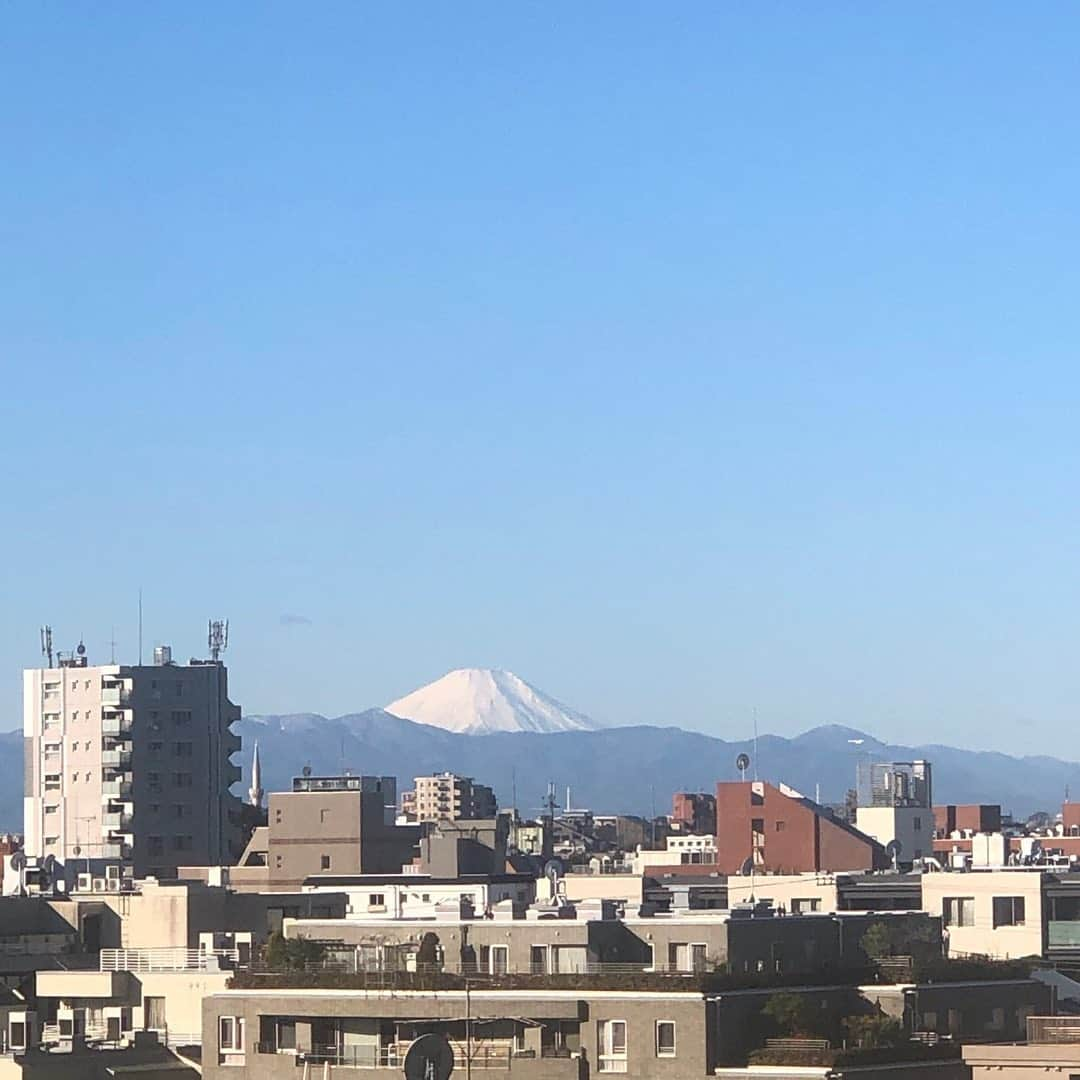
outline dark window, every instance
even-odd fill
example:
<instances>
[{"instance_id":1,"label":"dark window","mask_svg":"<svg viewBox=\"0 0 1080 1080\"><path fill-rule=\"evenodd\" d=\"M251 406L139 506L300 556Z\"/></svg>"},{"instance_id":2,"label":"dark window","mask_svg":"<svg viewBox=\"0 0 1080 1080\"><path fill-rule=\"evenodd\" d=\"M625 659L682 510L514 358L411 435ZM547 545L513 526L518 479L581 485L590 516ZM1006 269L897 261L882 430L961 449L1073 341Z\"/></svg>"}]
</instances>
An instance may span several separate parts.
<instances>
[{"instance_id":1,"label":"dark window","mask_svg":"<svg viewBox=\"0 0 1080 1080\"><path fill-rule=\"evenodd\" d=\"M192 774L185 772L176 772L172 774L172 782L174 787L187 788L192 787Z\"/></svg>"},{"instance_id":2,"label":"dark window","mask_svg":"<svg viewBox=\"0 0 1080 1080\"><path fill-rule=\"evenodd\" d=\"M331 857L327 854L323 854L321 857L321 870L329 870L331 867Z\"/></svg>"},{"instance_id":3,"label":"dark window","mask_svg":"<svg viewBox=\"0 0 1080 1080\"><path fill-rule=\"evenodd\" d=\"M193 743L190 741L178 741L173 744L173 754L177 757L191 757L193 753Z\"/></svg>"},{"instance_id":4,"label":"dark window","mask_svg":"<svg viewBox=\"0 0 1080 1080\"><path fill-rule=\"evenodd\" d=\"M190 725L192 718L192 712L189 710L174 710L171 714L172 722L174 726L185 726Z\"/></svg>"},{"instance_id":5,"label":"dark window","mask_svg":"<svg viewBox=\"0 0 1080 1080\"><path fill-rule=\"evenodd\" d=\"M162 789L160 774L156 772L151 772L147 774L147 783L149 792L154 793L160 793Z\"/></svg>"},{"instance_id":6,"label":"dark window","mask_svg":"<svg viewBox=\"0 0 1080 1080\"><path fill-rule=\"evenodd\" d=\"M172 850L177 852L184 851L189 851L193 849L193 838L189 835L177 835L172 837L171 846Z\"/></svg>"},{"instance_id":7,"label":"dark window","mask_svg":"<svg viewBox=\"0 0 1080 1080\"><path fill-rule=\"evenodd\" d=\"M164 853L164 845L162 836L147 836L147 851L149 855L160 855Z\"/></svg>"},{"instance_id":8,"label":"dark window","mask_svg":"<svg viewBox=\"0 0 1080 1080\"><path fill-rule=\"evenodd\" d=\"M995 928L1003 926L1021 926L1025 924L1025 898L1021 896L993 897L993 924Z\"/></svg>"},{"instance_id":9,"label":"dark window","mask_svg":"<svg viewBox=\"0 0 1080 1080\"><path fill-rule=\"evenodd\" d=\"M190 815L190 807L185 804L172 804L172 817L175 819L180 819Z\"/></svg>"}]
</instances>

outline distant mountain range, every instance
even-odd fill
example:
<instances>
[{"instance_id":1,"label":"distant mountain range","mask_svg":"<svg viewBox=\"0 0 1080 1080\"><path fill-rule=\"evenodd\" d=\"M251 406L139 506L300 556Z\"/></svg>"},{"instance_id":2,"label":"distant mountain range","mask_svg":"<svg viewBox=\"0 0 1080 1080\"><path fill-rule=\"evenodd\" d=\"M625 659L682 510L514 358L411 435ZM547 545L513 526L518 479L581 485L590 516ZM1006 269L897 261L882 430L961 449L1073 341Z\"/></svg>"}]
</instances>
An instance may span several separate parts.
<instances>
[{"instance_id":1,"label":"distant mountain range","mask_svg":"<svg viewBox=\"0 0 1080 1080\"><path fill-rule=\"evenodd\" d=\"M739 779L734 760L742 751L756 758L756 773L763 779L782 780L812 798L819 794L823 802L841 802L855 782L857 760L929 760L933 763L935 802L1000 802L1005 810L1024 816L1038 809L1058 811L1066 785L1080 792L1080 765L1043 756L1019 757L933 745L914 747L885 744L864 732L838 725L820 726L792 739L767 734L754 741L727 741L674 727L635 726L548 733L516 732L468 735L423 725L374 709L331 719L311 714L245 717L237 727L244 740L245 789L253 741L258 740L266 790L286 788L306 763L317 773L336 773L342 770L398 776L400 790L410 785L413 776L448 770L472 776L494 787L501 806L516 804L523 813L537 813L549 781L556 782L563 803L569 786L573 805L602 811L647 814L669 812L672 792L684 790L712 791L717 781Z\"/></svg>"},{"instance_id":2,"label":"distant mountain range","mask_svg":"<svg viewBox=\"0 0 1080 1080\"><path fill-rule=\"evenodd\" d=\"M568 789L574 806L645 815L669 811L675 790L712 790L718 780L738 779L735 758L744 751L754 759L750 774L786 783L824 802L841 802L854 783L857 761L929 759L933 764L935 802L993 802L1019 816L1038 810L1057 811L1066 787L1080 792L1080 765L1045 756L1019 757L935 745L911 747L886 744L863 732L837 725L820 726L792 739L767 734L754 741L728 741L670 726L601 727L509 672L463 668L392 703L394 711L410 713L412 720L379 708L329 719L315 714L248 716L241 720L243 780L233 790L247 790L253 744L259 743L264 788L268 791L286 789L305 765L324 775L345 770L396 776L403 791L414 776L448 770L470 775L494 787L500 803L533 815L539 810L549 781L556 784L563 803ZM0 830L22 830L22 733L0 734Z\"/></svg>"}]
</instances>

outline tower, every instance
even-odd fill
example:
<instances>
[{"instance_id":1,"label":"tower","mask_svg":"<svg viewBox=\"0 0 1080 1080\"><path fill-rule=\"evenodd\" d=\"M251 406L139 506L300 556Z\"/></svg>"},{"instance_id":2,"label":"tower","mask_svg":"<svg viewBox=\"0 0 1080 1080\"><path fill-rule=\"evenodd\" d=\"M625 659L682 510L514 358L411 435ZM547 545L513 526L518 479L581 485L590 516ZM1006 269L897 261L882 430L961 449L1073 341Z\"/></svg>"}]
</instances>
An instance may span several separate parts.
<instances>
[{"instance_id":1,"label":"tower","mask_svg":"<svg viewBox=\"0 0 1080 1080\"><path fill-rule=\"evenodd\" d=\"M261 808L264 794L261 782L261 770L258 743L257 740L254 745L251 775L251 786L248 792L248 801L251 806L257 809Z\"/></svg>"}]
</instances>

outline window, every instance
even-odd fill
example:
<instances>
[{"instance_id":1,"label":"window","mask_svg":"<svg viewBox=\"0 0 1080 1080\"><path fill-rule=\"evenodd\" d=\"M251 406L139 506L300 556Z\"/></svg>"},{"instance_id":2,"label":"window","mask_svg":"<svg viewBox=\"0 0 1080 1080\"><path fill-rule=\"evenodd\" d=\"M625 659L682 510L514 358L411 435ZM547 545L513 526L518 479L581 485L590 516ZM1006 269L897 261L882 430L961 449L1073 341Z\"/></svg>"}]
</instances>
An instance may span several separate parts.
<instances>
[{"instance_id":1,"label":"window","mask_svg":"<svg viewBox=\"0 0 1080 1080\"><path fill-rule=\"evenodd\" d=\"M802 914L820 911L820 898L796 898L791 901L791 910L792 914Z\"/></svg>"},{"instance_id":2,"label":"window","mask_svg":"<svg viewBox=\"0 0 1080 1080\"><path fill-rule=\"evenodd\" d=\"M275 809L275 824L281 824L283 820L283 813L281 809Z\"/></svg>"},{"instance_id":3,"label":"window","mask_svg":"<svg viewBox=\"0 0 1080 1080\"><path fill-rule=\"evenodd\" d=\"M175 757L192 757L193 751L193 743L190 741L178 741L173 744L173 752Z\"/></svg>"},{"instance_id":4,"label":"window","mask_svg":"<svg viewBox=\"0 0 1080 1080\"><path fill-rule=\"evenodd\" d=\"M598 1022L598 1072L627 1072L627 1025L625 1020L606 1020Z\"/></svg>"},{"instance_id":5,"label":"window","mask_svg":"<svg viewBox=\"0 0 1080 1080\"><path fill-rule=\"evenodd\" d=\"M329 820L330 810L326 808L321 808L319 812L320 814L320 823L324 824Z\"/></svg>"},{"instance_id":6,"label":"window","mask_svg":"<svg viewBox=\"0 0 1080 1080\"><path fill-rule=\"evenodd\" d=\"M385 894L379 893L369 894L368 905L369 903L369 908L380 908L385 907Z\"/></svg>"},{"instance_id":7,"label":"window","mask_svg":"<svg viewBox=\"0 0 1080 1080\"><path fill-rule=\"evenodd\" d=\"M245 1025L243 1017L221 1016L219 1020L219 1046L222 1051L242 1052L244 1048L244 1031Z\"/></svg>"},{"instance_id":8,"label":"window","mask_svg":"<svg viewBox=\"0 0 1080 1080\"><path fill-rule=\"evenodd\" d=\"M656 1025L656 1056L661 1057L676 1057L676 1026L674 1021L664 1020L657 1020Z\"/></svg>"},{"instance_id":9,"label":"window","mask_svg":"<svg viewBox=\"0 0 1080 1080\"><path fill-rule=\"evenodd\" d=\"M79 745L78 741L72 741L71 748L72 752L77 752ZM46 744L46 752L49 752L49 745L57 745L55 744Z\"/></svg>"},{"instance_id":10,"label":"window","mask_svg":"<svg viewBox=\"0 0 1080 1080\"><path fill-rule=\"evenodd\" d=\"M187 788L192 787L192 774L184 772L176 772L172 774L172 782L174 787Z\"/></svg>"},{"instance_id":11,"label":"window","mask_svg":"<svg viewBox=\"0 0 1080 1080\"><path fill-rule=\"evenodd\" d=\"M161 753L163 749L163 742L159 741L153 741L148 744L149 753L156 755Z\"/></svg>"},{"instance_id":12,"label":"window","mask_svg":"<svg viewBox=\"0 0 1080 1080\"><path fill-rule=\"evenodd\" d=\"M786 822L782 820L777 820L775 823L775 831L780 832L785 831L786 827Z\"/></svg>"},{"instance_id":13,"label":"window","mask_svg":"<svg viewBox=\"0 0 1080 1080\"><path fill-rule=\"evenodd\" d=\"M190 725L192 720L192 712L189 710L176 710L171 712L171 718L173 725L178 727Z\"/></svg>"},{"instance_id":14,"label":"window","mask_svg":"<svg viewBox=\"0 0 1080 1080\"><path fill-rule=\"evenodd\" d=\"M321 854L320 869L325 871L331 869L331 856L327 854Z\"/></svg>"},{"instance_id":15,"label":"window","mask_svg":"<svg viewBox=\"0 0 1080 1080\"><path fill-rule=\"evenodd\" d=\"M173 804L171 810L171 814L174 819L181 819L190 815L190 807L185 804Z\"/></svg>"},{"instance_id":16,"label":"window","mask_svg":"<svg viewBox=\"0 0 1080 1080\"><path fill-rule=\"evenodd\" d=\"M183 682L178 679L175 683L175 692L178 697L183 695Z\"/></svg>"},{"instance_id":17,"label":"window","mask_svg":"<svg viewBox=\"0 0 1080 1080\"><path fill-rule=\"evenodd\" d=\"M46 815L54 814L58 812L59 806L55 804L53 805L47 805L43 808Z\"/></svg>"},{"instance_id":18,"label":"window","mask_svg":"<svg viewBox=\"0 0 1080 1080\"><path fill-rule=\"evenodd\" d=\"M156 772L151 772L147 774L147 783L149 792L154 793L160 793L162 789L160 774Z\"/></svg>"},{"instance_id":19,"label":"window","mask_svg":"<svg viewBox=\"0 0 1080 1080\"><path fill-rule=\"evenodd\" d=\"M993 897L993 928L1004 926L1023 926L1025 922L1025 898L1021 896Z\"/></svg>"},{"instance_id":20,"label":"window","mask_svg":"<svg viewBox=\"0 0 1080 1080\"><path fill-rule=\"evenodd\" d=\"M507 974L508 968L508 960L509 946L505 945L492 945L490 951L490 973L494 975L503 975Z\"/></svg>"},{"instance_id":21,"label":"window","mask_svg":"<svg viewBox=\"0 0 1080 1080\"><path fill-rule=\"evenodd\" d=\"M193 849L193 838L189 835L176 835L172 837L171 846L172 850L177 852L190 851Z\"/></svg>"},{"instance_id":22,"label":"window","mask_svg":"<svg viewBox=\"0 0 1080 1080\"><path fill-rule=\"evenodd\" d=\"M164 853L164 845L162 837L152 835L147 837L147 850L149 855L160 855Z\"/></svg>"},{"instance_id":23,"label":"window","mask_svg":"<svg viewBox=\"0 0 1080 1080\"><path fill-rule=\"evenodd\" d=\"M280 1019L276 1021L275 1034L275 1046L278 1051L287 1050L295 1050L297 1046L296 1037L296 1021L292 1019Z\"/></svg>"},{"instance_id":24,"label":"window","mask_svg":"<svg viewBox=\"0 0 1080 1080\"><path fill-rule=\"evenodd\" d=\"M59 840L59 836L46 836L44 840L46 847L54 847L58 845Z\"/></svg>"},{"instance_id":25,"label":"window","mask_svg":"<svg viewBox=\"0 0 1080 1080\"><path fill-rule=\"evenodd\" d=\"M943 902L943 920L945 925L949 927L971 927L975 925L974 906L975 902L973 897L944 897Z\"/></svg>"},{"instance_id":26,"label":"window","mask_svg":"<svg viewBox=\"0 0 1080 1080\"><path fill-rule=\"evenodd\" d=\"M922 1014L922 1031L927 1032L936 1032L938 1023L938 1016L937 1012L928 1010Z\"/></svg>"},{"instance_id":27,"label":"window","mask_svg":"<svg viewBox=\"0 0 1080 1080\"><path fill-rule=\"evenodd\" d=\"M921 822L921 817L915 816L913 819L913 831L920 832L922 827Z\"/></svg>"},{"instance_id":28,"label":"window","mask_svg":"<svg viewBox=\"0 0 1080 1080\"><path fill-rule=\"evenodd\" d=\"M155 803L153 804L147 804L146 810L152 815L156 815L160 813L161 808L160 804Z\"/></svg>"}]
</instances>

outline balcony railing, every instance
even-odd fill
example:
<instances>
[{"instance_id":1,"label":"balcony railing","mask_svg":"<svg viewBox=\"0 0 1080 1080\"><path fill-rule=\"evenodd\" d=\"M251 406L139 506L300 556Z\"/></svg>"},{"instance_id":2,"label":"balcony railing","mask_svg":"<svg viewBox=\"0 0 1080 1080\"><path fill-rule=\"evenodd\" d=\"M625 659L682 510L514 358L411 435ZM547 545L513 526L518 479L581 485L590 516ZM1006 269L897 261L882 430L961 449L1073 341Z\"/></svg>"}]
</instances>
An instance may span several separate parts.
<instances>
[{"instance_id":1,"label":"balcony railing","mask_svg":"<svg viewBox=\"0 0 1080 1080\"><path fill-rule=\"evenodd\" d=\"M132 789L131 781L118 779L111 779L103 782L102 787L102 792L103 798L114 799L130 796Z\"/></svg>"},{"instance_id":2,"label":"balcony railing","mask_svg":"<svg viewBox=\"0 0 1080 1080\"><path fill-rule=\"evenodd\" d=\"M1080 1017L1072 1016L1032 1016L1027 1018L1027 1043L1063 1043L1080 1044Z\"/></svg>"},{"instance_id":3,"label":"balcony railing","mask_svg":"<svg viewBox=\"0 0 1080 1080\"><path fill-rule=\"evenodd\" d=\"M131 754L130 750L116 748L103 750L102 755L102 763L104 768L123 768L130 764L131 760Z\"/></svg>"},{"instance_id":4,"label":"balcony railing","mask_svg":"<svg viewBox=\"0 0 1080 1080\"><path fill-rule=\"evenodd\" d=\"M298 1063L358 1068L385 1068L400 1071L411 1043L402 1042L379 1047L373 1046L344 1047L335 1045L313 1046L309 1049L278 1049L271 1043L257 1043L257 1051L261 1053L276 1053L295 1054ZM513 1055L510 1046L500 1045L496 1046L474 1045L470 1054L460 1045L452 1044L455 1073L459 1070L464 1074L471 1069L508 1071L512 1066Z\"/></svg>"},{"instance_id":5,"label":"balcony railing","mask_svg":"<svg viewBox=\"0 0 1080 1080\"><path fill-rule=\"evenodd\" d=\"M1051 920L1048 924L1048 947L1067 948L1080 947L1080 920Z\"/></svg>"},{"instance_id":6,"label":"balcony railing","mask_svg":"<svg viewBox=\"0 0 1080 1080\"><path fill-rule=\"evenodd\" d=\"M235 968L239 962L239 949L221 949L210 952L196 949L180 948L146 948L142 949L104 949L100 950L99 971L122 971L138 973L184 971L202 971Z\"/></svg>"},{"instance_id":7,"label":"balcony railing","mask_svg":"<svg viewBox=\"0 0 1080 1080\"><path fill-rule=\"evenodd\" d=\"M119 715L107 715L102 718L101 729L103 735L115 737L129 736L131 732L131 718L126 714Z\"/></svg>"},{"instance_id":8,"label":"balcony railing","mask_svg":"<svg viewBox=\"0 0 1080 1080\"><path fill-rule=\"evenodd\" d=\"M133 825L133 814L126 812L112 812L102 815L102 828L107 831L115 831L130 832Z\"/></svg>"}]
</instances>

